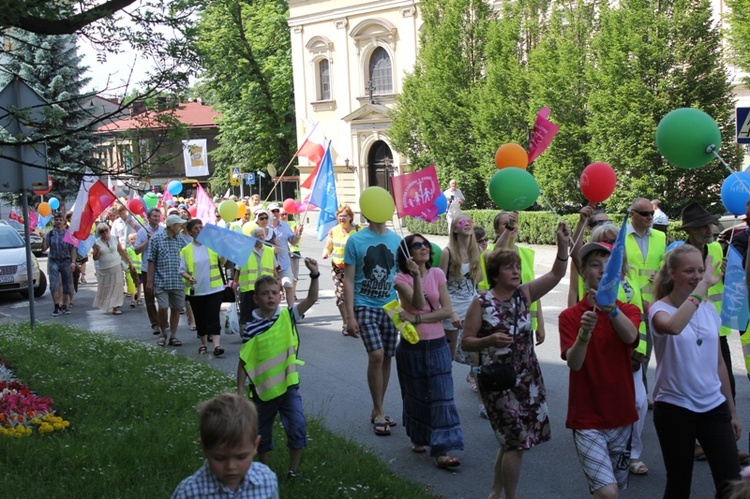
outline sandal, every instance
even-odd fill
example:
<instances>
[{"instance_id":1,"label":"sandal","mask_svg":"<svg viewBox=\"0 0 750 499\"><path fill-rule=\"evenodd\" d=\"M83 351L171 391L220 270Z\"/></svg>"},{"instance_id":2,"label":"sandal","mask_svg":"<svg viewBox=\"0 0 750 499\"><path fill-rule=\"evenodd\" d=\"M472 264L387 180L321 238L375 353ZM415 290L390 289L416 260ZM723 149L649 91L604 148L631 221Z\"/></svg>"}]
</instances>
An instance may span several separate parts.
<instances>
[{"instance_id":1,"label":"sandal","mask_svg":"<svg viewBox=\"0 0 750 499\"><path fill-rule=\"evenodd\" d=\"M471 389L476 393L478 390L476 379L469 374L468 376L467 374L466 380L469 384Z\"/></svg>"},{"instance_id":2,"label":"sandal","mask_svg":"<svg viewBox=\"0 0 750 499\"><path fill-rule=\"evenodd\" d=\"M648 473L648 469L646 465L640 460L632 460L629 465L629 470L631 474L638 475L644 475Z\"/></svg>"},{"instance_id":3,"label":"sandal","mask_svg":"<svg viewBox=\"0 0 750 499\"><path fill-rule=\"evenodd\" d=\"M205 346L200 346L198 352L199 355L203 355L207 354L207 347Z\"/></svg>"},{"instance_id":4,"label":"sandal","mask_svg":"<svg viewBox=\"0 0 750 499\"><path fill-rule=\"evenodd\" d=\"M131 301L130 306L129 304L130 308L134 308L136 307L136 303L135 301Z\"/></svg>"},{"instance_id":5,"label":"sandal","mask_svg":"<svg viewBox=\"0 0 750 499\"><path fill-rule=\"evenodd\" d=\"M118 309L113 309L113 315L121 315L122 313L122 311Z\"/></svg>"},{"instance_id":6,"label":"sandal","mask_svg":"<svg viewBox=\"0 0 750 499\"><path fill-rule=\"evenodd\" d=\"M136 303L138 306L142 306L143 304L143 303L142 299L137 299Z\"/></svg>"},{"instance_id":7,"label":"sandal","mask_svg":"<svg viewBox=\"0 0 750 499\"><path fill-rule=\"evenodd\" d=\"M427 450L426 446L420 445L412 444L411 451L418 454L425 453Z\"/></svg>"},{"instance_id":8,"label":"sandal","mask_svg":"<svg viewBox=\"0 0 750 499\"><path fill-rule=\"evenodd\" d=\"M457 458L451 457L447 455L437 456L435 463L435 466L439 469L446 469L459 466L461 463Z\"/></svg>"},{"instance_id":9,"label":"sandal","mask_svg":"<svg viewBox=\"0 0 750 499\"><path fill-rule=\"evenodd\" d=\"M220 346L216 346L213 353L216 357L220 356L224 353L224 349Z\"/></svg>"},{"instance_id":10,"label":"sandal","mask_svg":"<svg viewBox=\"0 0 750 499\"><path fill-rule=\"evenodd\" d=\"M161 347L164 347L166 344L166 337L161 335L157 341L157 345Z\"/></svg>"},{"instance_id":11,"label":"sandal","mask_svg":"<svg viewBox=\"0 0 750 499\"><path fill-rule=\"evenodd\" d=\"M385 418L385 424L386 424L391 427L397 425L396 421L391 418L389 417L391 416L386 415ZM374 418L375 417L371 418L371 424L376 424Z\"/></svg>"},{"instance_id":12,"label":"sandal","mask_svg":"<svg viewBox=\"0 0 750 499\"><path fill-rule=\"evenodd\" d=\"M174 347L182 346L182 342L175 337L173 335L171 338L170 336L169 343L168 341L169 346L176 346Z\"/></svg>"},{"instance_id":13,"label":"sandal","mask_svg":"<svg viewBox=\"0 0 750 499\"><path fill-rule=\"evenodd\" d=\"M381 423L374 423L373 430L374 428L374 433L378 436L389 436L392 434L391 433L389 425L385 422Z\"/></svg>"},{"instance_id":14,"label":"sandal","mask_svg":"<svg viewBox=\"0 0 750 499\"><path fill-rule=\"evenodd\" d=\"M197 330L197 326L193 325L190 325L190 329L191 331L195 331Z\"/></svg>"}]
</instances>

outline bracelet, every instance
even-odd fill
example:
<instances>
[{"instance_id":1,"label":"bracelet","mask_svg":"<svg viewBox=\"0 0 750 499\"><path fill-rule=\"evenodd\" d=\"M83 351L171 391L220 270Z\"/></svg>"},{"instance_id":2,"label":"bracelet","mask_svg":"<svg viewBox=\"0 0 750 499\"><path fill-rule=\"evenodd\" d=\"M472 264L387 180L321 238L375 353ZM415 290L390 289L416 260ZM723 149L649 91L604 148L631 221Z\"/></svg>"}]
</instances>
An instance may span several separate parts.
<instances>
[{"instance_id":1,"label":"bracelet","mask_svg":"<svg viewBox=\"0 0 750 499\"><path fill-rule=\"evenodd\" d=\"M415 316L415 325L417 325L421 324L421 315L417 314Z\"/></svg>"},{"instance_id":2,"label":"bracelet","mask_svg":"<svg viewBox=\"0 0 750 499\"><path fill-rule=\"evenodd\" d=\"M620 309L616 306L615 306L612 312L608 313L608 316L612 319L613 319L620 315Z\"/></svg>"},{"instance_id":3,"label":"bracelet","mask_svg":"<svg viewBox=\"0 0 750 499\"><path fill-rule=\"evenodd\" d=\"M581 334L583 331L583 327L579 328L579 329L577 337L577 341L585 345L589 343L590 339L588 340L584 340L581 338Z\"/></svg>"},{"instance_id":4,"label":"bracelet","mask_svg":"<svg viewBox=\"0 0 750 499\"><path fill-rule=\"evenodd\" d=\"M691 294L690 293L689 297L693 297L697 299L700 303L701 302L705 299L704 298L702 295L695 293Z\"/></svg>"},{"instance_id":5,"label":"bracelet","mask_svg":"<svg viewBox=\"0 0 750 499\"><path fill-rule=\"evenodd\" d=\"M319 272L315 274L310 273L309 275L310 279L316 279L320 277L320 272Z\"/></svg>"},{"instance_id":6,"label":"bracelet","mask_svg":"<svg viewBox=\"0 0 750 499\"><path fill-rule=\"evenodd\" d=\"M694 304L696 308L699 308L700 306L701 301L696 298L695 296L691 295L685 300L688 301L693 304Z\"/></svg>"},{"instance_id":7,"label":"bracelet","mask_svg":"<svg viewBox=\"0 0 750 499\"><path fill-rule=\"evenodd\" d=\"M565 262L569 259L569 256L565 258L564 259L559 257L559 255L556 255L556 259L560 261Z\"/></svg>"}]
</instances>

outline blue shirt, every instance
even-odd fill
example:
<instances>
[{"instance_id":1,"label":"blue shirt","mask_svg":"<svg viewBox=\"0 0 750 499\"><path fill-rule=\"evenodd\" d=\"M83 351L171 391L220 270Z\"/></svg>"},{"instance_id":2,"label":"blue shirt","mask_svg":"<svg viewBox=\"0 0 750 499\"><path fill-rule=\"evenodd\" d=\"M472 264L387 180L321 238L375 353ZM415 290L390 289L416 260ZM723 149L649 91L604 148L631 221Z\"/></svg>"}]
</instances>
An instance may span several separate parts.
<instances>
[{"instance_id":1,"label":"blue shirt","mask_svg":"<svg viewBox=\"0 0 750 499\"><path fill-rule=\"evenodd\" d=\"M154 286L166 290L180 290L184 289L184 284L183 279L179 272L180 258L180 250L187 244L181 234L170 238L165 229L153 236L150 241L148 248L148 261L153 262L153 280Z\"/></svg>"},{"instance_id":2,"label":"blue shirt","mask_svg":"<svg viewBox=\"0 0 750 499\"><path fill-rule=\"evenodd\" d=\"M203 498L279 499L277 476L268 466L254 461L236 491L233 491L222 484L210 470L206 461L203 466L192 475L181 482L172 494L172 499Z\"/></svg>"},{"instance_id":3,"label":"blue shirt","mask_svg":"<svg viewBox=\"0 0 750 499\"><path fill-rule=\"evenodd\" d=\"M296 236L290 226L286 222L280 221L278 226L274 227L270 227L269 233L273 231L280 247L279 251L276 255L276 259L279 266L282 271L287 269L290 267L291 263L289 251L289 241Z\"/></svg>"},{"instance_id":4,"label":"blue shirt","mask_svg":"<svg viewBox=\"0 0 750 499\"><path fill-rule=\"evenodd\" d=\"M354 292L354 306L361 306L373 308L379 308L398 297L392 283L396 272L396 255L402 238L388 229L385 234L380 235L373 232L368 227L349 236L345 247L344 264L355 265Z\"/></svg>"},{"instance_id":5,"label":"blue shirt","mask_svg":"<svg viewBox=\"0 0 750 499\"><path fill-rule=\"evenodd\" d=\"M70 243L64 242L65 231L60 231L53 229L45 235L46 239L46 244L49 249L49 254L48 259L57 261L64 260L72 261L72 253L71 251L73 247Z\"/></svg>"},{"instance_id":6,"label":"blue shirt","mask_svg":"<svg viewBox=\"0 0 750 499\"><path fill-rule=\"evenodd\" d=\"M162 225L158 225L156 229L153 229L150 225L146 225L146 227L139 230L136 236L136 240L134 246L139 246L148 240L148 235L151 234L152 236L164 231L165 227ZM149 240L149 245L146 246L146 249L142 252L141 269L142 272L147 272L148 268L148 259L150 242Z\"/></svg>"}]
</instances>

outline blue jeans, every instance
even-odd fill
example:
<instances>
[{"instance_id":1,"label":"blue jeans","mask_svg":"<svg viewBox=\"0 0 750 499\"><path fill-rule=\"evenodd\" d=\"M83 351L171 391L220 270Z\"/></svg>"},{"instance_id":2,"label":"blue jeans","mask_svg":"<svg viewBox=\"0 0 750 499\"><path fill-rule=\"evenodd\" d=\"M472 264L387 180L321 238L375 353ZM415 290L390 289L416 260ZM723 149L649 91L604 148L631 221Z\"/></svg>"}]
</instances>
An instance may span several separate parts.
<instances>
[{"instance_id":1,"label":"blue jeans","mask_svg":"<svg viewBox=\"0 0 750 499\"><path fill-rule=\"evenodd\" d=\"M291 449L299 449L307 446L306 421L303 411L301 397L298 390L298 385L288 387L285 394L268 401L262 402L253 388L253 401L257 408L259 419L259 432L261 439L258 452L263 453L268 452L274 449L272 434L273 424L278 413L287 436L287 446Z\"/></svg>"},{"instance_id":2,"label":"blue jeans","mask_svg":"<svg viewBox=\"0 0 750 499\"><path fill-rule=\"evenodd\" d=\"M48 272L50 292L54 293L62 282L63 289L63 293L67 294L71 294L73 293L71 264L70 259L48 259Z\"/></svg>"}]
</instances>

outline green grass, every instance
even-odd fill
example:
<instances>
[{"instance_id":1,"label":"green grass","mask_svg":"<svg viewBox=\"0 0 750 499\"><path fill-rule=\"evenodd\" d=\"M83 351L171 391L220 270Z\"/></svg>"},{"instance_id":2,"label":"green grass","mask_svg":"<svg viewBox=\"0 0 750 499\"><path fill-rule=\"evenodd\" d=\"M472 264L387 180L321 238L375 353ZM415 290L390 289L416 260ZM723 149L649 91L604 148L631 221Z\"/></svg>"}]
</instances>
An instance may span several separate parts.
<instances>
[{"instance_id":1,"label":"green grass","mask_svg":"<svg viewBox=\"0 0 750 499\"><path fill-rule=\"evenodd\" d=\"M233 389L233 381L228 375L159 348L115 338L108 334L84 331L57 325L41 324L32 331L24 324L0 325L0 355L22 381L40 396L54 398L54 410L71 424L65 431L22 438L0 438L0 495L5 498L69 497L88 498L151 498L168 497L180 481L195 471L203 462L197 442L198 436L196 406L205 399ZM362 498L434 498L423 486L411 483L394 474L363 447L334 435L323 428L319 421L309 418L308 429L310 440L301 468L305 481L283 479L289 458L285 445L278 445L269 466L279 474L281 497ZM277 422L273 438L278 442L285 442L283 431Z\"/></svg>"}]
</instances>

